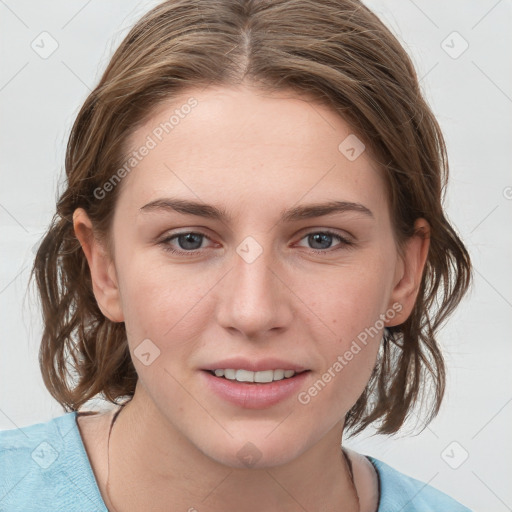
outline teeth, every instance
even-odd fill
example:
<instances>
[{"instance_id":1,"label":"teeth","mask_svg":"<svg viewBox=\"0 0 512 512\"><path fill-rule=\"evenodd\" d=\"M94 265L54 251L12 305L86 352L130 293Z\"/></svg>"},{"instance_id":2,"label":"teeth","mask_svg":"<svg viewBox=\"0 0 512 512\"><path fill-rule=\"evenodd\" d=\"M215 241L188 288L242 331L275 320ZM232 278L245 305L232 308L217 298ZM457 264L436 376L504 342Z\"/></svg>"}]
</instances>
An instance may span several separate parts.
<instances>
[{"instance_id":1,"label":"teeth","mask_svg":"<svg viewBox=\"0 0 512 512\"><path fill-rule=\"evenodd\" d=\"M249 372L254 374L254 382L262 383L266 383L271 382L274 380L281 380L279 379L274 379L274 371L272 370L265 370L267 371L251 372ZM237 371L237 375L238 377L238 373Z\"/></svg>"},{"instance_id":2,"label":"teeth","mask_svg":"<svg viewBox=\"0 0 512 512\"><path fill-rule=\"evenodd\" d=\"M274 373L273 378L276 380L280 380L284 378L286 372L283 370L277 369L279 370L274 370ZM293 375L293 373L295 372L291 371ZM287 372L289 372L288 369Z\"/></svg>"},{"instance_id":3,"label":"teeth","mask_svg":"<svg viewBox=\"0 0 512 512\"><path fill-rule=\"evenodd\" d=\"M228 369L224 370L224 377L231 380L234 380L235 378L236 371L233 369Z\"/></svg>"},{"instance_id":4,"label":"teeth","mask_svg":"<svg viewBox=\"0 0 512 512\"><path fill-rule=\"evenodd\" d=\"M273 381L277 381L292 377L296 372L293 370L285 370L279 369L254 372L242 369L215 369L214 374L218 377L224 377L229 380L236 380L240 382L245 382L268 383Z\"/></svg>"}]
</instances>

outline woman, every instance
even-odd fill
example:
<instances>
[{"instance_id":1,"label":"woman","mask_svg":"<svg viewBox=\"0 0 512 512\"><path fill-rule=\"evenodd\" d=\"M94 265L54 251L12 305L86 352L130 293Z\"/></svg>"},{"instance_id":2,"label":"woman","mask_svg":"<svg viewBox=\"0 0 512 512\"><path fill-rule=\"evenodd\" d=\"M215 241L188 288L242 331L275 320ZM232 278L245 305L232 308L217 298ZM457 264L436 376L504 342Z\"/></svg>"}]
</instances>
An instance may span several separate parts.
<instances>
[{"instance_id":1,"label":"woman","mask_svg":"<svg viewBox=\"0 0 512 512\"><path fill-rule=\"evenodd\" d=\"M66 157L67 187L57 203L57 213L37 253L33 269L43 304L44 330L39 357L44 383L68 414L44 423L1 434L5 510L233 510L386 511L469 510L455 500L375 459L343 447L346 438L375 424L382 435L396 433L430 384L432 393L426 424L437 414L444 394L445 369L435 333L467 291L472 271L467 250L444 215L441 200L449 169L441 130L420 92L415 71L405 51L377 17L358 1L204 1L165 1L144 16L121 43L99 83L80 110L69 140ZM99 394L116 405L110 412L79 411L82 405Z\"/></svg>"}]
</instances>

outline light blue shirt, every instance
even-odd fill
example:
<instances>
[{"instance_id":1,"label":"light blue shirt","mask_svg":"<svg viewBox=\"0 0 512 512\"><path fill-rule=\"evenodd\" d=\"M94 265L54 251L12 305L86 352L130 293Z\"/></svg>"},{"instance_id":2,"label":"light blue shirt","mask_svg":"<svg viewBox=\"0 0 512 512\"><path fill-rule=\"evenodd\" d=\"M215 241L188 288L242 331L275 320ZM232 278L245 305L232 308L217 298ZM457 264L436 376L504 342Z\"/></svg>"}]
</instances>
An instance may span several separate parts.
<instances>
[{"instance_id":1,"label":"light blue shirt","mask_svg":"<svg viewBox=\"0 0 512 512\"><path fill-rule=\"evenodd\" d=\"M76 412L70 412L44 423L40 423L17 429L0 431L0 512L53 512L57 511L108 512L102 498L76 422ZM380 460L367 456L374 465L379 476L380 496L378 512L471 512L470 510L445 494L427 484L403 474ZM197 504L197 510L201 511L201 505Z\"/></svg>"}]
</instances>

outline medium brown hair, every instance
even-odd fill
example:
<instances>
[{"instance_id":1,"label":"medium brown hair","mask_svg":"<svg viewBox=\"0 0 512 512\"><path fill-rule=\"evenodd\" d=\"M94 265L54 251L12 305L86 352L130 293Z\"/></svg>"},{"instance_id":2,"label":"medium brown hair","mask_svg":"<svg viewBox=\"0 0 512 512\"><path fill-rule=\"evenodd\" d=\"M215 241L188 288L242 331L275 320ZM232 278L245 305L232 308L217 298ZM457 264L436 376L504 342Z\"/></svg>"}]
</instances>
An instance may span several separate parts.
<instances>
[{"instance_id":1,"label":"medium brown hair","mask_svg":"<svg viewBox=\"0 0 512 512\"><path fill-rule=\"evenodd\" d=\"M98 393L111 402L134 395L137 376L129 351L124 323L113 323L101 313L93 293L89 266L73 228L73 211L84 208L94 225L95 233L109 245L111 224L120 186L99 199L94 191L103 186L123 164L128 137L163 103L189 88L249 84L267 92L291 90L330 107L341 116L362 141L385 176L394 232L399 245L414 235L414 220L423 216L430 224L430 247L420 289L412 314L403 324L385 329L376 365L365 390L346 416L345 428L355 435L374 422L380 423L377 433L391 434L397 432L427 389L431 399L426 424L438 413L445 390L445 365L435 334L460 301L471 281L471 266L468 252L445 216L442 202L449 171L446 149L440 127L422 95L413 65L403 47L375 14L357 0L172 0L163 2L140 19L120 44L97 86L86 99L74 123L67 146L65 165L67 184L57 203L56 214L38 249L31 276L35 275L41 300L44 325L39 360L44 382L52 396L68 411L77 410Z\"/></svg>"}]
</instances>

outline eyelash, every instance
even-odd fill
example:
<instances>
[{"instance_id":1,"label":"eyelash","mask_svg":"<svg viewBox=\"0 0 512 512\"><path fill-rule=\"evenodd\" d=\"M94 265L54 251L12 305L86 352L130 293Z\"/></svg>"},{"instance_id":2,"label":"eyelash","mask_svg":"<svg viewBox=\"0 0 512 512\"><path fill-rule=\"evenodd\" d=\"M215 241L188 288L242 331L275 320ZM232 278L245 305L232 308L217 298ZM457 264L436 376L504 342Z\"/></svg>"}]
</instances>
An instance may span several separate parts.
<instances>
[{"instance_id":1,"label":"eyelash","mask_svg":"<svg viewBox=\"0 0 512 512\"><path fill-rule=\"evenodd\" d=\"M301 239L301 240L313 234L323 234L331 236L337 239L341 242L341 246L335 249L327 249L323 250L317 249L310 249L310 251L323 256L344 248L349 249L354 247L355 243L343 237L337 233L329 230L323 230L321 231L313 231L305 234ZM191 251L177 250L172 248L169 244L170 241L181 236L191 234L198 235L210 240L208 236L199 232L190 232L186 232L178 233L166 238L160 242L160 243L165 251L174 254L192 257L197 255L202 250L199 249Z\"/></svg>"}]
</instances>

